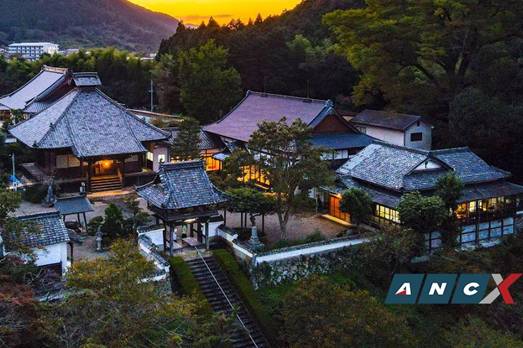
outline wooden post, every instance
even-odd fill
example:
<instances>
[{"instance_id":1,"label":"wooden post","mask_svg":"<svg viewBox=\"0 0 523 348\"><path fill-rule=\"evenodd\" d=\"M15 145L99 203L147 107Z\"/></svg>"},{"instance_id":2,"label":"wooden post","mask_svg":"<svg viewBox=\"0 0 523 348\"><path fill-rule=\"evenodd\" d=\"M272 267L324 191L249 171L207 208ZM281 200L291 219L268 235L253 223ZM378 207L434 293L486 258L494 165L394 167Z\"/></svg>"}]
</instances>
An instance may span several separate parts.
<instances>
[{"instance_id":1,"label":"wooden post","mask_svg":"<svg viewBox=\"0 0 523 348\"><path fill-rule=\"evenodd\" d=\"M87 232L87 227L88 223L86 218L86 214L87 213L83 212L83 217L85 225L85 229Z\"/></svg>"},{"instance_id":2,"label":"wooden post","mask_svg":"<svg viewBox=\"0 0 523 348\"><path fill-rule=\"evenodd\" d=\"M224 226L226 226L227 216L227 210L228 209L224 208Z\"/></svg>"},{"instance_id":3,"label":"wooden post","mask_svg":"<svg viewBox=\"0 0 523 348\"><path fill-rule=\"evenodd\" d=\"M206 250L209 250L210 243L209 238L209 222L207 219L205 222L205 240Z\"/></svg>"},{"instance_id":4,"label":"wooden post","mask_svg":"<svg viewBox=\"0 0 523 348\"><path fill-rule=\"evenodd\" d=\"M169 247L170 255L173 256L173 250L174 246L173 244L174 228L175 228L171 223L170 225L170 229L169 234L170 232L169 241Z\"/></svg>"}]
</instances>

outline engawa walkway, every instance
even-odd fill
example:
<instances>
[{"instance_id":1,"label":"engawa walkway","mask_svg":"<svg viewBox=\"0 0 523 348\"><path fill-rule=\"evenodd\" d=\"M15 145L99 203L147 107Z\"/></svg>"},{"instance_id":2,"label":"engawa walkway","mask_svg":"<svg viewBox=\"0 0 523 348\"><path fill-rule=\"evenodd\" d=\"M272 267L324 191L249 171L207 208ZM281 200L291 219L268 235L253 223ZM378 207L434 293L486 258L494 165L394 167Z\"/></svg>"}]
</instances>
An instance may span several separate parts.
<instances>
[{"instance_id":1,"label":"engawa walkway","mask_svg":"<svg viewBox=\"0 0 523 348\"><path fill-rule=\"evenodd\" d=\"M230 315L233 311L233 306L237 311L238 319L236 320L237 326L231 335L231 339L232 347L269 347L268 343L258 326L237 295L227 277L216 261L211 255L206 257L198 257L187 262L192 272L198 281L203 292L215 312L222 312Z\"/></svg>"}]
</instances>

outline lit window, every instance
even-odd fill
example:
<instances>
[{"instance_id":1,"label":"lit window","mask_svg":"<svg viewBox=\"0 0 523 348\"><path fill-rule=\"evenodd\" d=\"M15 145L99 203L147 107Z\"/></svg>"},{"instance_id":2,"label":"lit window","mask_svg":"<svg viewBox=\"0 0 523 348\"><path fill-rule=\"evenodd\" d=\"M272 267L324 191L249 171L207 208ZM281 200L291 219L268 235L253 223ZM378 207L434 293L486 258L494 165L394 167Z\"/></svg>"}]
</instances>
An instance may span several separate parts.
<instances>
[{"instance_id":1,"label":"lit window","mask_svg":"<svg viewBox=\"0 0 523 348\"><path fill-rule=\"evenodd\" d=\"M377 204L375 212L376 216L377 216L386 220L391 221L396 223L400 223L399 214L398 210L391 209L387 207Z\"/></svg>"}]
</instances>

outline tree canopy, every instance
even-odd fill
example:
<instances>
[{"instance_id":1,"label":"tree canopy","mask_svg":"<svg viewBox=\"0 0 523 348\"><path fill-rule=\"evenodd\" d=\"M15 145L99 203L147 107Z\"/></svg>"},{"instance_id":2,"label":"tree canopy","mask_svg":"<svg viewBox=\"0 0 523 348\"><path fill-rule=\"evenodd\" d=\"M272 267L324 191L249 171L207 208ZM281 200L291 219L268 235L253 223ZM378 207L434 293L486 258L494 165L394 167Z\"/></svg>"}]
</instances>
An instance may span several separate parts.
<instances>
[{"instance_id":1,"label":"tree canopy","mask_svg":"<svg viewBox=\"0 0 523 348\"><path fill-rule=\"evenodd\" d=\"M356 223L358 230L360 223L368 221L368 220L373 213L373 202L370 196L364 190L353 188L343 192L341 201L340 202L340 210L349 213L352 221Z\"/></svg>"},{"instance_id":2,"label":"tree canopy","mask_svg":"<svg viewBox=\"0 0 523 348\"><path fill-rule=\"evenodd\" d=\"M403 225L419 233L429 233L434 231L439 228L448 214L448 211L444 203L440 197L436 196L424 196L418 192L411 192L403 195L399 204L398 209L400 219Z\"/></svg>"},{"instance_id":3,"label":"tree canopy","mask_svg":"<svg viewBox=\"0 0 523 348\"><path fill-rule=\"evenodd\" d=\"M199 147L200 143L200 129L199 122L194 118L188 117L184 117L177 128L176 132L176 136L171 147L171 156L176 160L183 161L199 159L200 157L200 151Z\"/></svg>"}]
</instances>

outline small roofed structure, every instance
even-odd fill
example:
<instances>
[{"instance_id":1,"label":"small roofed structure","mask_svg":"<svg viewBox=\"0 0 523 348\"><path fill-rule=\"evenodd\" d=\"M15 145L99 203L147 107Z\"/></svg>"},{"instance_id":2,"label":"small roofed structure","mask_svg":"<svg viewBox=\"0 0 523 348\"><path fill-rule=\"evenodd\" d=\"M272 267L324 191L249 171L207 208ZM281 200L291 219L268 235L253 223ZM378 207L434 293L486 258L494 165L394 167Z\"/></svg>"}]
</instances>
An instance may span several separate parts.
<instances>
[{"instance_id":1,"label":"small roofed structure","mask_svg":"<svg viewBox=\"0 0 523 348\"><path fill-rule=\"evenodd\" d=\"M157 219L161 219L165 228L169 227L169 236L164 232L164 248L168 244L171 255L176 236L175 231L176 226L189 225L191 237L196 230L199 242L205 241L206 248L209 248L209 223L211 219L219 216L218 210L222 207L227 200L225 194L216 188L207 175L202 160L162 164L155 180L148 184L136 188L136 193L147 201L149 209L154 212ZM202 222L205 228L203 235L201 230Z\"/></svg>"},{"instance_id":2,"label":"small roofed structure","mask_svg":"<svg viewBox=\"0 0 523 348\"><path fill-rule=\"evenodd\" d=\"M40 267L59 269L62 275L70 265L68 258L68 251L67 244L70 244L69 233L58 211L47 211L15 216L17 219L28 224L27 228L22 229L16 237L18 242L33 250L35 257L35 264ZM72 245L70 245L71 255L70 260L72 260ZM6 248L8 253L10 248Z\"/></svg>"}]
</instances>

